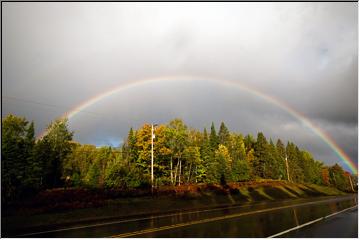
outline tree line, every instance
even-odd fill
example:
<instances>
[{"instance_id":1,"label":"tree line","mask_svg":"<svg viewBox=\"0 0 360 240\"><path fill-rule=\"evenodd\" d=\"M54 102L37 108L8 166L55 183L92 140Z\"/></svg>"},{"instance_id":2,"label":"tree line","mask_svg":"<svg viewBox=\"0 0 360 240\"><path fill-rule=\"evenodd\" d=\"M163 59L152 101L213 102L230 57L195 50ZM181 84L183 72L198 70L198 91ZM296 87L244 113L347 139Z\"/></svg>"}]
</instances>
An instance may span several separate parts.
<instances>
[{"instance_id":1,"label":"tree line","mask_svg":"<svg viewBox=\"0 0 360 240\"><path fill-rule=\"evenodd\" d=\"M352 191L350 182L357 186L357 177L346 172L337 164L330 166L326 166L320 161L315 159L308 151L301 149L290 141L285 145L282 140L268 140L262 132L258 133L256 139L250 134L244 136L239 133L230 132L223 122L217 132L213 122L210 128L210 132L205 128L201 131L189 127L180 119L175 119L166 124L161 124L154 129L154 164L155 186L205 183L210 184L222 184L263 179L287 180L300 183L311 183L336 187L343 191ZM35 141L34 128L34 123L13 115L9 115L2 119L2 201L6 203L28 194L32 194L41 190L62 187L80 187L125 189L150 187L151 133L151 124L146 124L135 130L131 128L123 144L117 148L106 146L99 148L93 145L76 143L73 139L74 133L68 130L67 119L58 119L49 125L45 136Z\"/></svg>"}]
</instances>

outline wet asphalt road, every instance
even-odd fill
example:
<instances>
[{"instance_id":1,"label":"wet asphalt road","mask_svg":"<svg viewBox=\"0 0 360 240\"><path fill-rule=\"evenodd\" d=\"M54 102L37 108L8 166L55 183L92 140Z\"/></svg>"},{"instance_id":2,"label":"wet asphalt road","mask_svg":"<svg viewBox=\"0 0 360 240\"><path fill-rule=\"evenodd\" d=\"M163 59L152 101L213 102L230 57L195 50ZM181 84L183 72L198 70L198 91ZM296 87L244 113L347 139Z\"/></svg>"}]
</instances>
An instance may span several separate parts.
<instances>
[{"instance_id":1,"label":"wet asphalt road","mask_svg":"<svg viewBox=\"0 0 360 240\"><path fill-rule=\"evenodd\" d=\"M18 237L169 237L217 237L221 238L228 237L267 237L310 221L353 206L357 204L357 198L354 194L348 196L289 200L283 201L263 202L233 206L229 206L216 209L196 210L189 212L182 212L131 219L126 219L109 222L104 222L88 225L71 227L29 232Z\"/></svg>"},{"instance_id":2,"label":"wet asphalt road","mask_svg":"<svg viewBox=\"0 0 360 240\"><path fill-rule=\"evenodd\" d=\"M283 235L280 237L295 238L354 238L358 238L358 208L346 211L337 215L303 228Z\"/></svg>"}]
</instances>

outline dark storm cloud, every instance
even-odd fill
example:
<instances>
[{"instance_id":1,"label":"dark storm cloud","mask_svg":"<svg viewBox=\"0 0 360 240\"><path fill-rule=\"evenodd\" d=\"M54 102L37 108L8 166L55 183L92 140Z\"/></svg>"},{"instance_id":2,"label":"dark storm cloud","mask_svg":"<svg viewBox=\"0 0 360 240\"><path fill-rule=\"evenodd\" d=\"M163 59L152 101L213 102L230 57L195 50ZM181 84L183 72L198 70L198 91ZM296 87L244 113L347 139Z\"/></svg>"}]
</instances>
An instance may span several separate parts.
<instances>
[{"instance_id":1,"label":"dark storm cloud","mask_svg":"<svg viewBox=\"0 0 360 240\"><path fill-rule=\"evenodd\" d=\"M185 74L224 79L249 85L279 99L305 115L317 125L328 132L353 160L357 160L357 150L358 42L357 3L150 3L3 3L3 114L14 113L36 121L37 132L42 131L49 122L80 103L111 88L140 79L162 76ZM181 117L191 126L198 128L209 127L212 120L219 124L223 119L233 131L255 134L262 130L266 136L292 141L314 153L317 158L332 163L339 160L323 141L286 112L251 95L219 85L194 82L183 86L174 84L146 85L122 92L91 107L73 118L70 122L71 128L76 131L76 140L86 143L115 145L122 141L130 126L139 127L145 122L166 122L175 117Z\"/></svg>"}]
</instances>

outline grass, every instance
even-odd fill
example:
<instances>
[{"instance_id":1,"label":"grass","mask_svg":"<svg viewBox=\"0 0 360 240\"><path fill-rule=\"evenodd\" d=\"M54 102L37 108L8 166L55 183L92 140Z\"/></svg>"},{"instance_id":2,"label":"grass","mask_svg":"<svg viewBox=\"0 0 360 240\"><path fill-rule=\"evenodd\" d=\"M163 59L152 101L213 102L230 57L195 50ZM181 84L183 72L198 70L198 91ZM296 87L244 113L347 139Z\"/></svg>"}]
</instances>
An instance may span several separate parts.
<instances>
[{"instance_id":1,"label":"grass","mask_svg":"<svg viewBox=\"0 0 360 240\"><path fill-rule=\"evenodd\" d=\"M259 201L268 201L323 196L345 195L346 194L332 187L320 186L312 184L299 184L283 181L265 180L267 181L258 181L238 183L232 183L225 187L218 185L186 185L175 187L165 187L157 191L155 196L150 196L146 193L142 195L134 197L124 197L124 194L105 193L94 191L89 191L76 189L64 191L60 190L48 191L39 195L30 203L7 212L7 216L2 216L3 230L19 226L26 228L44 225L63 224L87 220L115 217L123 217L132 215L157 213L168 211L188 210L198 208L205 208L227 204L235 204Z\"/></svg>"}]
</instances>

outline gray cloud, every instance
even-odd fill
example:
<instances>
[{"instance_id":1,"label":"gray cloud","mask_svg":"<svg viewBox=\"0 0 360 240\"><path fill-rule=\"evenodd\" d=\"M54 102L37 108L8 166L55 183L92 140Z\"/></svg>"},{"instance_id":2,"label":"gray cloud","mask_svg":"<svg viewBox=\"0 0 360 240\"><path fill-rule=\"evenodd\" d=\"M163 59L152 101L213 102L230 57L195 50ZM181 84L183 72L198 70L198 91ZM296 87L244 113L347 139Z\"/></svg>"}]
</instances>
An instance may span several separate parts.
<instances>
[{"instance_id":1,"label":"gray cloud","mask_svg":"<svg viewBox=\"0 0 360 240\"><path fill-rule=\"evenodd\" d=\"M52 120L73 107L93 96L119 85L146 78L181 74L203 76L243 83L258 89L287 103L327 131L353 160L357 161L358 47L357 3L150 3L3 3L3 14L3 114L14 113L36 121L38 133ZM73 118L69 124L76 132L76 139L82 142L101 144L116 144L125 136L130 126L138 127L146 121L166 122L174 117L181 117L191 126L199 128L224 120L232 130L255 134L261 130L269 137L290 140L313 152L316 157L330 163L339 161L330 148L286 112L249 94L220 85L196 82L190 84L181 82L156 85L149 84L122 92L87 109Z\"/></svg>"}]
</instances>

